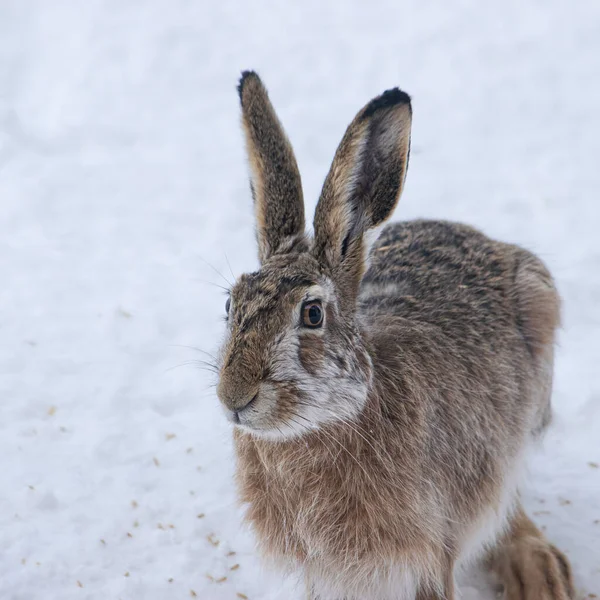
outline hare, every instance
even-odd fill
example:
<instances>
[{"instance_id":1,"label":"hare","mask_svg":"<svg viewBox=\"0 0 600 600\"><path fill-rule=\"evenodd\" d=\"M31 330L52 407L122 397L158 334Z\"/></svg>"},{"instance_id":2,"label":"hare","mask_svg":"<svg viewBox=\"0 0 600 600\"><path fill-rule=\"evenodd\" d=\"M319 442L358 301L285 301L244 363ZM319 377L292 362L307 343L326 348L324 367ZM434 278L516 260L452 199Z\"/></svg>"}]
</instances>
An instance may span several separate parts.
<instances>
[{"instance_id":1,"label":"hare","mask_svg":"<svg viewBox=\"0 0 600 600\"><path fill-rule=\"evenodd\" d=\"M260 269L237 279L227 302L226 336L219 357L218 396L234 428L239 493L263 554L285 569L301 571L310 600L454 599L454 572L468 560L480 557L501 578L508 600L573 598L574 591L569 563L523 512L517 489L526 450L549 424L555 328L559 321L559 298L548 270L537 257L522 248L492 240L469 226L441 221L421 220L388 224L368 252L367 235L391 217L402 190L409 158L412 108L409 96L396 88L370 101L351 122L337 150L316 208L313 238L306 234L301 180L293 152L258 74L244 71L238 88L250 166Z\"/></svg>"}]
</instances>

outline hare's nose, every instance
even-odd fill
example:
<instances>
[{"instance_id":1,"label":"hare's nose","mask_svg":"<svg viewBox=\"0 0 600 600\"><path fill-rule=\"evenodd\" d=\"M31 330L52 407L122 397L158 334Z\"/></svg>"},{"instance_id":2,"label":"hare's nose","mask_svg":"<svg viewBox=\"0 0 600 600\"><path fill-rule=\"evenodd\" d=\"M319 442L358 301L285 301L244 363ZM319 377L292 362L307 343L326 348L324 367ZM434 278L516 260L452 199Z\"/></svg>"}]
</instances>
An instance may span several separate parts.
<instances>
[{"instance_id":1,"label":"hare's nose","mask_svg":"<svg viewBox=\"0 0 600 600\"><path fill-rule=\"evenodd\" d=\"M254 404L258 397L258 393L256 393L246 404L239 408L232 410L232 421L237 424L241 422L240 418L240 414L247 410Z\"/></svg>"},{"instance_id":2,"label":"hare's nose","mask_svg":"<svg viewBox=\"0 0 600 600\"><path fill-rule=\"evenodd\" d=\"M217 387L217 395L226 408L235 413L239 413L246 409L255 400L258 393L258 386L245 383L230 377L223 377Z\"/></svg>"}]
</instances>

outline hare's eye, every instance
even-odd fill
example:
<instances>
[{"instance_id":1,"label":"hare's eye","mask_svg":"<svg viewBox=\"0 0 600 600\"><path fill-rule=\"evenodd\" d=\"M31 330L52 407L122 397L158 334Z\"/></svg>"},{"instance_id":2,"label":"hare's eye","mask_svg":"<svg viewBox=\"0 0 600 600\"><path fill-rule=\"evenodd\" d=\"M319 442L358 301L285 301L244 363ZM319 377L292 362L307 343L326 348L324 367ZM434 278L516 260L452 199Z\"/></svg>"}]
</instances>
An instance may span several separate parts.
<instances>
[{"instance_id":1,"label":"hare's eye","mask_svg":"<svg viewBox=\"0 0 600 600\"><path fill-rule=\"evenodd\" d=\"M231 300L229 296L226 301L225 308L226 315L228 315L230 310Z\"/></svg>"},{"instance_id":2,"label":"hare's eye","mask_svg":"<svg viewBox=\"0 0 600 600\"><path fill-rule=\"evenodd\" d=\"M312 328L320 328L323 322L323 309L320 301L313 301L304 302L302 309L302 317L304 326Z\"/></svg>"}]
</instances>

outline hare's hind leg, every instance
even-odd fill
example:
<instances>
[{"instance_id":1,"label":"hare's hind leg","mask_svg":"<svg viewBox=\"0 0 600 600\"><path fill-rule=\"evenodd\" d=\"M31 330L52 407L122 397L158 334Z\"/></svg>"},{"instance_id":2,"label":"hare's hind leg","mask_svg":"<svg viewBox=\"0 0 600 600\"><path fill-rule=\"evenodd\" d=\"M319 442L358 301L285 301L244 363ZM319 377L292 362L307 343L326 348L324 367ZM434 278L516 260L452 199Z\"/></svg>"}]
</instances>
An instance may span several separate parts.
<instances>
[{"instance_id":1,"label":"hare's hind leg","mask_svg":"<svg viewBox=\"0 0 600 600\"><path fill-rule=\"evenodd\" d=\"M513 292L518 316L518 326L533 360L535 375L532 379L533 386L530 391L533 400L535 413L532 423L532 434L539 434L547 427L551 419L551 395L555 333L560 321L560 299L551 275L543 263L534 255L523 249L516 249L516 266Z\"/></svg>"},{"instance_id":2,"label":"hare's hind leg","mask_svg":"<svg viewBox=\"0 0 600 600\"><path fill-rule=\"evenodd\" d=\"M508 532L502 537L490 555L490 567L499 578L504 587L506 600L572 600L575 596L574 587L569 562L559 550L547 541L544 535L519 506L512 519Z\"/></svg>"}]
</instances>

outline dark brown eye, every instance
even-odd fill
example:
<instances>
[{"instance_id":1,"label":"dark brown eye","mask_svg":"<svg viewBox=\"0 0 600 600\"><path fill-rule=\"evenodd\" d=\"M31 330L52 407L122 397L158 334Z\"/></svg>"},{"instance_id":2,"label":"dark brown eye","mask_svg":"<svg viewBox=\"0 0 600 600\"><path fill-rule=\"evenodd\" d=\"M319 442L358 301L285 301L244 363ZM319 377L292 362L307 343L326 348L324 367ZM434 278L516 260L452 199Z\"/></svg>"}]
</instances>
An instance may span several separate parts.
<instances>
[{"instance_id":1,"label":"dark brown eye","mask_svg":"<svg viewBox=\"0 0 600 600\"><path fill-rule=\"evenodd\" d=\"M323 310L320 301L308 301L303 304L302 313L303 325L312 328L317 328L321 326L323 321Z\"/></svg>"},{"instance_id":2,"label":"dark brown eye","mask_svg":"<svg viewBox=\"0 0 600 600\"><path fill-rule=\"evenodd\" d=\"M229 296L226 301L225 308L226 315L228 315L230 310L231 300Z\"/></svg>"}]
</instances>

